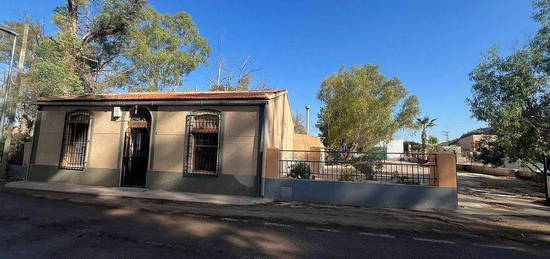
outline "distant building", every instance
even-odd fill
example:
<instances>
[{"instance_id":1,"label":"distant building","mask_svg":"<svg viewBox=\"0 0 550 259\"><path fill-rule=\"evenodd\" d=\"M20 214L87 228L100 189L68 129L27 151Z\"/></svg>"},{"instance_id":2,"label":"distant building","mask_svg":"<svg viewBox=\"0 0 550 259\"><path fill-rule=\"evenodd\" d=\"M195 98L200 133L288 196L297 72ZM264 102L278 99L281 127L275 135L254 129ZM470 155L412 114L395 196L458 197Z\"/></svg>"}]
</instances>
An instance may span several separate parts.
<instances>
[{"instance_id":1,"label":"distant building","mask_svg":"<svg viewBox=\"0 0 550 259\"><path fill-rule=\"evenodd\" d=\"M385 147L387 154L388 152L387 157L389 159L399 159L404 151L404 140L400 139L393 139L388 142L382 142L376 146Z\"/></svg>"},{"instance_id":2,"label":"distant building","mask_svg":"<svg viewBox=\"0 0 550 259\"><path fill-rule=\"evenodd\" d=\"M417 147L416 150L420 150L421 146L421 144L417 142L413 141L404 141L403 144L403 152L408 154L409 153L414 153L415 151L415 147Z\"/></svg>"},{"instance_id":3,"label":"distant building","mask_svg":"<svg viewBox=\"0 0 550 259\"><path fill-rule=\"evenodd\" d=\"M463 152L479 152L482 146L482 141L487 140L491 141L496 139L496 135L492 129L487 127L488 128L480 128L466 133L457 139L448 142L447 145L456 145L460 146Z\"/></svg>"}]
</instances>

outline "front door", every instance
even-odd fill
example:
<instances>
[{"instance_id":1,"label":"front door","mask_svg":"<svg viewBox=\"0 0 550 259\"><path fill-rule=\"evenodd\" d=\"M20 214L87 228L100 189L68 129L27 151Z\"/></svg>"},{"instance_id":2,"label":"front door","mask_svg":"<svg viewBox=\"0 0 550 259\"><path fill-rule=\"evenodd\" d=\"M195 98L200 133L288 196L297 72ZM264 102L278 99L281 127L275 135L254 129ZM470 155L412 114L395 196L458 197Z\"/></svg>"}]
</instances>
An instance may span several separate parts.
<instances>
[{"instance_id":1,"label":"front door","mask_svg":"<svg viewBox=\"0 0 550 259\"><path fill-rule=\"evenodd\" d=\"M122 181L122 186L135 187L145 187L146 175L148 167L149 147L149 127L134 127L130 126L127 130L125 140L123 160Z\"/></svg>"}]
</instances>

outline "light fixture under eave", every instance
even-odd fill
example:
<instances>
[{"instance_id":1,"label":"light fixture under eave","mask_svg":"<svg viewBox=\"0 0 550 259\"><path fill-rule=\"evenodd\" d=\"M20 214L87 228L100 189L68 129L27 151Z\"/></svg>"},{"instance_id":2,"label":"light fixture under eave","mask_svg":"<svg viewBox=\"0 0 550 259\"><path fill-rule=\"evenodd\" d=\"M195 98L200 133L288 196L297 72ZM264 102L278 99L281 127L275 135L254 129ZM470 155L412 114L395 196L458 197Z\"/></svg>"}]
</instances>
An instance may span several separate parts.
<instances>
[{"instance_id":1,"label":"light fixture under eave","mask_svg":"<svg viewBox=\"0 0 550 259\"><path fill-rule=\"evenodd\" d=\"M115 106L114 108L113 106L112 116L114 120L115 118L115 120L121 117L122 114L121 109L119 106Z\"/></svg>"}]
</instances>

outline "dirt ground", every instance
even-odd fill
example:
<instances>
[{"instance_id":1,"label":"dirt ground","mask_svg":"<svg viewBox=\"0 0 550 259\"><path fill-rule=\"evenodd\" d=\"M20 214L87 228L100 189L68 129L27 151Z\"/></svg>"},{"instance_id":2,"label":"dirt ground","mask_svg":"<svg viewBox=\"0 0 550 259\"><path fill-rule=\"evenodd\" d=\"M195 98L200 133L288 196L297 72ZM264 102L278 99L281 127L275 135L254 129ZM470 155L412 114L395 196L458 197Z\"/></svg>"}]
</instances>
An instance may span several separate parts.
<instances>
[{"instance_id":1,"label":"dirt ground","mask_svg":"<svg viewBox=\"0 0 550 259\"><path fill-rule=\"evenodd\" d=\"M459 213L476 217L490 225L501 228L506 228L522 237L528 235L537 240L550 243L550 206L544 204L543 184L528 180L522 180L511 177L495 176L464 172L458 172L459 190Z\"/></svg>"}]
</instances>

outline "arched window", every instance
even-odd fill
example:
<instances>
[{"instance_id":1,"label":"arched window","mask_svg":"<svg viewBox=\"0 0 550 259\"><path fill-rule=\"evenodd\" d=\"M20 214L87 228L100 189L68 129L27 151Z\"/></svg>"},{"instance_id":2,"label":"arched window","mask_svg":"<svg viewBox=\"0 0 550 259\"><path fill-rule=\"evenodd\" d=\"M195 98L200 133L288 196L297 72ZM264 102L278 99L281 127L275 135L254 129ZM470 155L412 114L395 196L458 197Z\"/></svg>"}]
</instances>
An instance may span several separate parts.
<instances>
[{"instance_id":1,"label":"arched window","mask_svg":"<svg viewBox=\"0 0 550 259\"><path fill-rule=\"evenodd\" d=\"M87 149L90 118L90 113L86 111L78 111L67 114L65 122L61 154L59 165L59 168L73 170L84 170L86 153Z\"/></svg>"},{"instance_id":2,"label":"arched window","mask_svg":"<svg viewBox=\"0 0 550 259\"><path fill-rule=\"evenodd\" d=\"M186 173L192 174L211 175L217 175L219 167L218 157L220 142L220 116L219 112L213 111L198 111L188 115L186 124L187 132L187 162Z\"/></svg>"}]
</instances>

